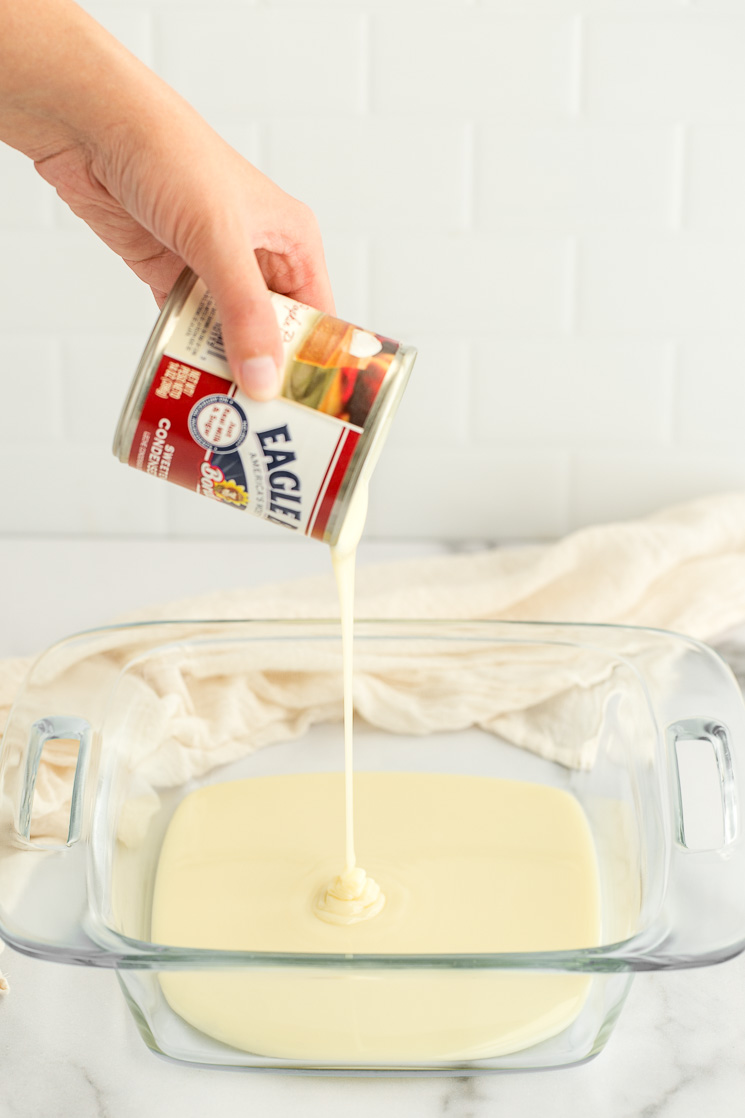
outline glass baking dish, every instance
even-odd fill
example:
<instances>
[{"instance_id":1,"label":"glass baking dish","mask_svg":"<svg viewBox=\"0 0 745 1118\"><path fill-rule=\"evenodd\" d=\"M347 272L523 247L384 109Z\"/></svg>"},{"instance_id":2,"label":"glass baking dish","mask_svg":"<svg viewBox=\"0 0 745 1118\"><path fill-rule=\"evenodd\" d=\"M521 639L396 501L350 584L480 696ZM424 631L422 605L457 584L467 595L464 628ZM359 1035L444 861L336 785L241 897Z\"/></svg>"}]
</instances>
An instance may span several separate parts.
<instances>
[{"instance_id":1,"label":"glass baking dish","mask_svg":"<svg viewBox=\"0 0 745 1118\"><path fill-rule=\"evenodd\" d=\"M15 949L40 959L113 968L145 1043L160 1055L199 1065L371 1074L456 1074L566 1066L588 1059L604 1048L636 971L720 963L745 948L745 855L741 820L745 735L745 711L737 683L717 654L695 641L664 631L598 625L443 621L359 621L355 628L355 770L460 773L528 781L563 789L579 803L592 834L599 877L602 933L599 945L572 949L448 955L331 955L208 949L151 940L151 909L156 866L165 829L182 798L198 787L232 779L343 769L341 648L338 621L179 621L117 626L76 635L46 651L31 668L6 725L0 760L0 936ZM223 1002L250 1038L237 1048L193 1027L171 1008L165 992L175 972L222 990ZM251 696L288 688L298 697L294 710L255 723ZM384 1000L396 1042L367 1030L369 999ZM288 1020L307 1042L288 1052L281 1041ZM403 693L418 702L419 721L410 726L398 700ZM458 1014L439 997L457 982ZM444 1027L460 1041L443 1049ZM507 1014L517 991L521 1012ZM309 988L318 1010L307 1016Z\"/></svg>"}]
</instances>

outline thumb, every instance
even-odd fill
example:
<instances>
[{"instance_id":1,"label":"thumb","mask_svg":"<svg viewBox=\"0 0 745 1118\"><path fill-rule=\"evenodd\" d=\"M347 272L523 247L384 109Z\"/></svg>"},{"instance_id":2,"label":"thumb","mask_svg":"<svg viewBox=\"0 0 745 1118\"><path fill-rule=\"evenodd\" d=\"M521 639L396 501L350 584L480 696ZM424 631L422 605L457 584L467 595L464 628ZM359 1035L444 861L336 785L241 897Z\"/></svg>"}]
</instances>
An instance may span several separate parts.
<instances>
[{"instance_id":1,"label":"thumb","mask_svg":"<svg viewBox=\"0 0 745 1118\"><path fill-rule=\"evenodd\" d=\"M212 260L196 271L204 281L215 300L218 316L221 322L227 360L232 374L239 388L255 400L266 400L275 397L280 389L284 353L277 320L266 284L253 251L241 255L233 246L230 262Z\"/></svg>"}]
</instances>

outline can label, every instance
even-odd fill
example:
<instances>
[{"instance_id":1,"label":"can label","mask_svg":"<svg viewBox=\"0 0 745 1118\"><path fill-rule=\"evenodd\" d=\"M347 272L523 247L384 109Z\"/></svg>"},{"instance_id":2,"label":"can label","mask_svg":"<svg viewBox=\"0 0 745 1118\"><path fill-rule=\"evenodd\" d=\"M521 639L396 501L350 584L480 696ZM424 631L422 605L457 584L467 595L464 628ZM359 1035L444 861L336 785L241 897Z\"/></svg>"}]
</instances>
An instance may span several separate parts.
<instances>
[{"instance_id":1,"label":"can label","mask_svg":"<svg viewBox=\"0 0 745 1118\"><path fill-rule=\"evenodd\" d=\"M272 401L258 402L246 397L231 380L214 301L202 282L197 279L167 338L143 403L129 453L129 465L230 506L323 540L339 492L379 391L399 348L397 342L353 326L276 294L271 295L285 349L282 393Z\"/></svg>"}]
</instances>

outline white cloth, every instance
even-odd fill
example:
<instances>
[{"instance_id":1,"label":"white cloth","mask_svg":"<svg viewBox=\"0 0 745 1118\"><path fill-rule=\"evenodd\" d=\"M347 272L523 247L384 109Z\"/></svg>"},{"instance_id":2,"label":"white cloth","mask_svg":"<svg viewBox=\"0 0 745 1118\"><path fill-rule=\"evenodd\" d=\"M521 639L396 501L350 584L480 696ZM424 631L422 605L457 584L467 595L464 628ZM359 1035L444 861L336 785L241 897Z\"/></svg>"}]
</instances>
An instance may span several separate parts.
<instances>
[{"instance_id":1,"label":"white cloth","mask_svg":"<svg viewBox=\"0 0 745 1118\"><path fill-rule=\"evenodd\" d=\"M554 544L465 553L359 569L355 616L371 618L480 619L603 622L671 629L706 640L745 620L745 493L701 499L642 519L581 530ZM146 790L178 784L267 744L298 737L312 724L342 719L341 661L338 648L295 648L264 646L180 651L160 657L146 678L134 675L121 686L118 700L129 713L127 750ZM594 754L596 729L605 703L609 671L607 663L577 662L577 653L551 652L558 664L539 664L537 651L495 650L487 654L465 643L419 653L405 647L382 655L369 648L356 657L355 703L358 713L375 726L406 734L479 726L546 757L577 767L590 767ZM241 591L219 592L144 611L125 620L334 617L339 611L332 575ZM101 689L100 674L128 661L137 650L137 633L125 649L117 648L118 635L94 660L53 658L42 681L51 708L85 710L85 695ZM71 757L44 755L34 794L34 833L59 836L66 825ZM0 674L0 717L3 721L29 662L6 661ZM132 734L132 711L141 712L137 734Z\"/></svg>"},{"instance_id":2,"label":"white cloth","mask_svg":"<svg viewBox=\"0 0 745 1118\"><path fill-rule=\"evenodd\" d=\"M359 569L357 578L356 617L442 618L595 622L668 628L705 641L745 620L745 494L735 493L687 503L640 520L590 527L546 546L491 549ZM143 711L143 738L133 754L152 784L175 784L269 742L297 737L314 722L341 719L341 667L338 649L291 650L191 651L162 660L147 682L133 678L125 699ZM576 717L577 704L567 689L568 662L559 663L559 672L532 671L537 653L476 655L468 644L415 655L404 650L381 657L369 650L357 656L355 690L357 712L375 726L406 734L479 725L564 764L585 767L592 762L592 746L567 748L556 731L557 699L562 692L565 719ZM337 589L330 575L248 589L222 591L146 610L125 620L337 617ZM65 695L65 709L75 709L75 695L101 688L98 679L116 653L123 665L138 649L134 643L117 653L118 636L113 636L110 652L83 664L53 658L45 680L51 708L56 694ZM37 780L35 813L65 816L60 790L67 786L64 758L52 759ZM0 721L4 719L30 661L5 661L0 676ZM582 680L603 680L604 668L583 665ZM219 711L206 731L205 720L195 716L195 707ZM497 694L492 673L498 667L502 685Z\"/></svg>"},{"instance_id":3,"label":"white cloth","mask_svg":"<svg viewBox=\"0 0 745 1118\"><path fill-rule=\"evenodd\" d=\"M705 641L745 621L745 494L735 493L693 501L639 520L583 529L554 544L461 553L358 570L356 617L603 622L670 629ZM256 650L234 654L227 649L162 658L147 680L132 677L118 700L142 715L143 734L128 744L137 773L142 773L142 818L131 821L135 832L157 804L153 787L177 784L268 743L301 735L311 723L342 719L340 654L313 648L311 663L306 650L295 650L296 660L249 662ZM356 708L371 724L408 734L477 724L553 759L581 766L592 763L592 728L606 698L607 670L577 672L578 687L566 686L573 669L568 660L554 676L511 650L486 661L466 644L418 657L410 650L390 659L367 651L357 659ZM144 611L125 620L336 617L339 610L332 575L242 591L218 592ZM42 760L34 798L35 835L64 835L68 817L69 771L76 759L61 747ZM114 640L97 660L52 659L49 679L42 679L53 709L55 695L65 695L65 708L76 709L76 687L81 707L115 657L125 663L138 648L131 643L122 651ZM5 660L0 671L0 725L4 722L31 660ZM216 714L208 726L195 712L194 695ZM564 748L561 725L575 727L585 717L587 732L573 733ZM493 688L493 670L501 671L503 687ZM588 703L587 680L596 692ZM0 974L0 993L8 988Z\"/></svg>"}]
</instances>

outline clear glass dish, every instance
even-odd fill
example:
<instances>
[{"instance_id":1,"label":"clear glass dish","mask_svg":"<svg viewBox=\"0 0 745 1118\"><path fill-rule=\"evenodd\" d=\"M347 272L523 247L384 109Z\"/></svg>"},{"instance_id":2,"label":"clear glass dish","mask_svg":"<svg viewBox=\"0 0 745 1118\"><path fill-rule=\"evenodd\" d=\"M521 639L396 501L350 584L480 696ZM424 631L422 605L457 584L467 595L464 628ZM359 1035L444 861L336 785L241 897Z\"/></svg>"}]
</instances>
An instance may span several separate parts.
<instances>
[{"instance_id":1,"label":"clear glass dish","mask_svg":"<svg viewBox=\"0 0 745 1118\"><path fill-rule=\"evenodd\" d=\"M177 1060L212 1066L371 1074L460 1074L565 1066L588 1059L602 1049L622 1008L634 971L715 964L745 948L745 849L740 818L745 760L745 711L739 689L727 666L707 647L673 633L611 626L527 623L390 621L356 623L355 650L357 680L386 679L392 715L378 726L356 719L355 770L469 773L523 780L564 789L580 803L592 833L600 881L602 932L600 945L555 951L436 955L322 955L210 950L151 941L150 920L155 872L162 838L175 809L186 795L204 784L290 772L342 770L341 654L338 621L184 621L120 626L84 633L55 645L34 663L8 720L0 760L0 937L17 950L42 959L114 968L139 1030L151 1050ZM177 970L223 986L234 1010L267 1036L281 1034L284 1020L326 1038L323 1057L310 1058L232 1047L192 1027L169 1006L160 979ZM250 705L236 706L224 688L239 675L248 691L293 679L310 696L319 672L339 682L331 702L311 715L300 703L289 734L251 726ZM575 996L578 1012L548 1021L539 1040L533 1021L501 1022L502 994L524 989L526 1008L537 974L556 987L556 1003ZM413 735L395 726L396 687L431 696L432 732ZM465 990L459 1020L448 1019L448 1032L462 1030L463 1045L444 1052L439 1044L438 986L457 980ZM365 1033L368 998L384 997L399 1040L396 1058L385 1057L385 1041ZM199 775L184 778L169 759L174 739L200 752ZM323 1013L304 1023L298 995L310 982ZM426 1031L412 1007L418 988L429 1004ZM65 806L46 817L38 807L50 794ZM355 1045L333 1044L354 1019ZM451 709L475 712L471 725L447 718ZM472 1056L480 1028L490 1037L483 1056Z\"/></svg>"}]
</instances>

